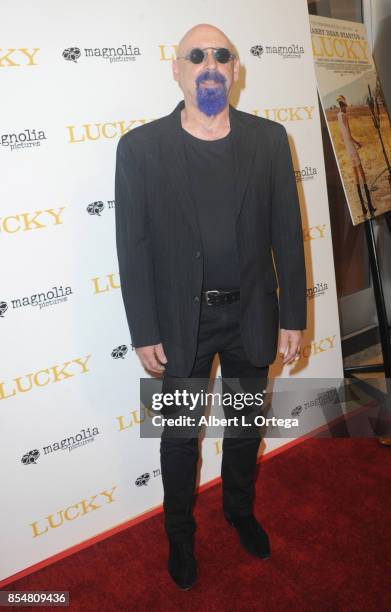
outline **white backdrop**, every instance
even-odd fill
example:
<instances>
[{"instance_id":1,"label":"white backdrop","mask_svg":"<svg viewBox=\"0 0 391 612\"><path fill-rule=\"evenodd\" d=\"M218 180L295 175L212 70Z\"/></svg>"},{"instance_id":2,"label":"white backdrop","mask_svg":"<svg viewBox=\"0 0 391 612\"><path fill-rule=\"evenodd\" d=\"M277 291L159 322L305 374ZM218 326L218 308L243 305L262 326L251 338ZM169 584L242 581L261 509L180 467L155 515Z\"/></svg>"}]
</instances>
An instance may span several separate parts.
<instances>
[{"instance_id":1,"label":"white backdrop","mask_svg":"<svg viewBox=\"0 0 391 612\"><path fill-rule=\"evenodd\" d=\"M171 59L182 34L198 22L212 23L225 31L237 47L242 63L242 79L231 100L239 109L282 122L288 131L300 193L308 276L309 324L300 358L293 367L282 368L278 361L272 368L271 376L329 378L343 376L333 259L318 108L306 1L202 0L179 11L175 0L140 2L120 0L94 0L58 2L2 2L2 48L0 58L2 102L0 148L2 174L0 224L2 271L0 291L1 363L0 383L1 545L0 580L123 523L162 504L162 485L159 470L159 440L139 440L139 378L146 376L131 348L119 284L114 225L114 177L116 144L122 132L169 113L183 96L171 75ZM202 484L219 475L221 455L215 440L206 437L203 448ZM266 453L289 440L267 440ZM115 55L105 58L104 48L115 48Z\"/></svg>"}]
</instances>

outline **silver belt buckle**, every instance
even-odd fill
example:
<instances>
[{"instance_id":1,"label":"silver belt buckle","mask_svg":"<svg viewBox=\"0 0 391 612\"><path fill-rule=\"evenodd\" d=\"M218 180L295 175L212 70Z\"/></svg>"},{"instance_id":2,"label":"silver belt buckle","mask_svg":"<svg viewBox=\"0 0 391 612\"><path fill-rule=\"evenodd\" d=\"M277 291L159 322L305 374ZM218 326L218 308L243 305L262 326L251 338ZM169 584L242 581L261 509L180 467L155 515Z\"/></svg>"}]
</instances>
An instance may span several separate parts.
<instances>
[{"instance_id":1,"label":"silver belt buckle","mask_svg":"<svg viewBox=\"0 0 391 612\"><path fill-rule=\"evenodd\" d=\"M217 290L209 290L205 292L206 298L206 302L208 306L214 305L209 301L209 294L217 294L221 293Z\"/></svg>"}]
</instances>

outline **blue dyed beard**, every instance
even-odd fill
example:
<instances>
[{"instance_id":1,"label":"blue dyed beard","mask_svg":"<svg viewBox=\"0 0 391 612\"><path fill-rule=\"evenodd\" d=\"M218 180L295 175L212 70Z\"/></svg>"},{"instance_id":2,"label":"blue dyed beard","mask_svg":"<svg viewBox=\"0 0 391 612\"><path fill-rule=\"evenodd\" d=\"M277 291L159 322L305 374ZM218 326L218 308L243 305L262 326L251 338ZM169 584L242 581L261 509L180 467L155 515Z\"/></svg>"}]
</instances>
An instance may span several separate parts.
<instances>
[{"instance_id":1,"label":"blue dyed beard","mask_svg":"<svg viewBox=\"0 0 391 612\"><path fill-rule=\"evenodd\" d=\"M226 80L224 76L219 73L215 73L212 71L206 71L199 75L196 80L196 98L198 109L209 117L217 114L223 110L226 106L228 101L226 86ZM217 87L201 87L201 82L205 80L213 80L220 85Z\"/></svg>"}]
</instances>

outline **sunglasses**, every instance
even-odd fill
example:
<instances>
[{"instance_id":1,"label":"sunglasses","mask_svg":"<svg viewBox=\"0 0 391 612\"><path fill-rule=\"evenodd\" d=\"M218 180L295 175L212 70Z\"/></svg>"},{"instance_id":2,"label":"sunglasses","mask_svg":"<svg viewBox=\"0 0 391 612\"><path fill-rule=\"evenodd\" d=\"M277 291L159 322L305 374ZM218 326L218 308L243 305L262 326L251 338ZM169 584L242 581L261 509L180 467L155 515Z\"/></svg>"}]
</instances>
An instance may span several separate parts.
<instances>
[{"instance_id":1,"label":"sunglasses","mask_svg":"<svg viewBox=\"0 0 391 612\"><path fill-rule=\"evenodd\" d=\"M227 48L220 48L208 47L203 49L199 48L194 48L189 51L185 56L177 57L177 59L184 59L188 60L194 64L200 64L206 60L207 56L207 50L212 48L212 54L214 58L218 63L225 64L236 57L235 54L231 53Z\"/></svg>"}]
</instances>

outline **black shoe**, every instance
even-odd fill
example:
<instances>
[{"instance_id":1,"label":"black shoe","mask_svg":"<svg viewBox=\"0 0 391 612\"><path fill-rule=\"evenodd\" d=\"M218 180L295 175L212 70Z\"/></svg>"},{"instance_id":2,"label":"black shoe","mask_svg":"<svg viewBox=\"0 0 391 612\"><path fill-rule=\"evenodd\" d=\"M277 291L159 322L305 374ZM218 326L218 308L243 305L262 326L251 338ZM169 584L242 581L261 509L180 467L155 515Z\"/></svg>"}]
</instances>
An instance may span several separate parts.
<instances>
[{"instance_id":1,"label":"black shoe","mask_svg":"<svg viewBox=\"0 0 391 612\"><path fill-rule=\"evenodd\" d=\"M248 553L259 558L266 559L270 557L270 545L268 536L253 514L248 516L232 518L232 519L226 517L228 522L235 527L239 535L240 541L243 546Z\"/></svg>"},{"instance_id":2,"label":"black shoe","mask_svg":"<svg viewBox=\"0 0 391 612\"><path fill-rule=\"evenodd\" d=\"M187 590L191 588L196 580L197 576L197 567L193 552L193 541L178 542L169 540L170 549L168 563L168 570L171 577L180 589Z\"/></svg>"}]
</instances>

